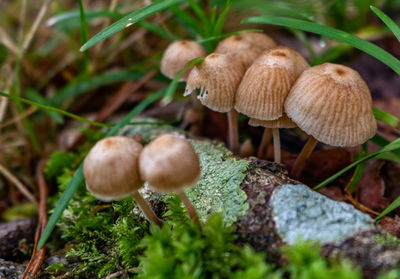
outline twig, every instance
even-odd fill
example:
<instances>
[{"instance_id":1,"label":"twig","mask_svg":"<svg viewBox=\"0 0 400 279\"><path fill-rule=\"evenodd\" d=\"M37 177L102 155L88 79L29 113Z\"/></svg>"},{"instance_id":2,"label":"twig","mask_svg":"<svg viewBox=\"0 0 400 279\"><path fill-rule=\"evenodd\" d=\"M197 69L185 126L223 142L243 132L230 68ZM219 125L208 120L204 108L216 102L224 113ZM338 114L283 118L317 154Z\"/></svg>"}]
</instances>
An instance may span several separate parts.
<instances>
[{"instance_id":1,"label":"twig","mask_svg":"<svg viewBox=\"0 0 400 279\"><path fill-rule=\"evenodd\" d=\"M116 272L105 277L102 278L105 279L110 279L119 277L125 273L131 273L136 272L142 269L142 268L140 265L139 267L129 268L131 269Z\"/></svg>"},{"instance_id":2,"label":"twig","mask_svg":"<svg viewBox=\"0 0 400 279\"><path fill-rule=\"evenodd\" d=\"M29 32L26 36L21 48L19 55L19 59L22 61L26 51L29 47L36 32L39 26L49 7L53 0L46 0L44 4L42 6Z\"/></svg>"},{"instance_id":3,"label":"twig","mask_svg":"<svg viewBox=\"0 0 400 279\"><path fill-rule=\"evenodd\" d=\"M37 107L31 106L33 107L31 107L23 112L23 113L18 115L12 119L2 124L0 124L0 129L19 122L24 118L29 116L36 112L38 110ZM0 107L0 113L1 111L1 105ZM5 98L8 100L8 98L4 97ZM1 116L1 113L0 115ZM1 118L0 119L1 121Z\"/></svg>"},{"instance_id":4,"label":"twig","mask_svg":"<svg viewBox=\"0 0 400 279\"><path fill-rule=\"evenodd\" d=\"M9 170L2 165L0 163L0 173L11 182L15 185L18 190L29 200L37 207L38 207L38 203L36 199L32 193L13 175Z\"/></svg>"},{"instance_id":5,"label":"twig","mask_svg":"<svg viewBox=\"0 0 400 279\"><path fill-rule=\"evenodd\" d=\"M40 237L44 230L47 224L48 219L47 212L47 206L48 188L43 174L43 170L45 165L45 160L41 160L38 164L36 170L36 178L39 189L40 195L39 220L35 236L35 243L33 252L30 260L21 278L22 279L32 278L39 272L41 264L43 263L45 255L45 246L43 246L38 252L37 247Z\"/></svg>"},{"instance_id":6,"label":"twig","mask_svg":"<svg viewBox=\"0 0 400 279\"><path fill-rule=\"evenodd\" d=\"M4 45L6 47L12 52L15 54L19 53L18 52L18 48L17 46L12 40L3 28L0 27L0 39L1 41Z\"/></svg>"}]
</instances>

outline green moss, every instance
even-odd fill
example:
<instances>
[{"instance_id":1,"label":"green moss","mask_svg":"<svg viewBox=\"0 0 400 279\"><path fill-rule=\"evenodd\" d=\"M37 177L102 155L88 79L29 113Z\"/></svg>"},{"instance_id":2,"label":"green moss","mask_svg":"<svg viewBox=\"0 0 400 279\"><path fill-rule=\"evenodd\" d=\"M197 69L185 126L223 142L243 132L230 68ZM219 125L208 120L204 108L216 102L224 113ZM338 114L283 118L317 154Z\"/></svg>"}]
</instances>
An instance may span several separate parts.
<instances>
[{"instance_id":1,"label":"green moss","mask_svg":"<svg viewBox=\"0 0 400 279\"><path fill-rule=\"evenodd\" d=\"M168 198L169 208L168 214L169 220L164 224L163 229L153 228L153 233L143 239L142 245L145 249L144 255L140 260L140 264L143 268L141 271L139 278L150 278L164 279L185 278L189 279L212 278L265 278L273 270L273 266L264 262L265 255L261 253L256 253L253 249L248 246L240 247L234 244L235 237L234 232L234 227L223 225L221 214L215 214L211 215L201 229L192 222L187 216L182 208L180 200L176 197L172 198Z\"/></svg>"}]
</instances>

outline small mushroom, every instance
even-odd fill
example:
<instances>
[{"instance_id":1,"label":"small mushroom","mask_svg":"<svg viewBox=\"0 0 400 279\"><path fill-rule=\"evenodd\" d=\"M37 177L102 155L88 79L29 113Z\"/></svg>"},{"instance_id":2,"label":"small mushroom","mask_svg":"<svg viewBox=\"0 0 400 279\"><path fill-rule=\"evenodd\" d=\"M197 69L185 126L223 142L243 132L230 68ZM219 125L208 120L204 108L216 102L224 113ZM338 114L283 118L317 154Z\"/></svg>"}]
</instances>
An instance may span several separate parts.
<instances>
[{"instance_id":1,"label":"small mushroom","mask_svg":"<svg viewBox=\"0 0 400 279\"><path fill-rule=\"evenodd\" d=\"M275 41L267 35L263 33L251 32L245 32L240 34L228 37L220 42L215 50L215 53L230 54L234 59L239 61L247 69L262 52L276 46Z\"/></svg>"},{"instance_id":2,"label":"small mushroom","mask_svg":"<svg viewBox=\"0 0 400 279\"><path fill-rule=\"evenodd\" d=\"M305 132L310 135L310 138L297 158L290 175L297 180L304 166L305 160L308 158L318 141L334 146L346 147L360 145L375 135L377 127L376 121L372 112L372 101L369 89L362 77L354 70L348 67L341 65L329 63L325 63L321 65L315 66L303 72L292 88L285 102L285 110L288 116Z\"/></svg>"},{"instance_id":3,"label":"small mushroom","mask_svg":"<svg viewBox=\"0 0 400 279\"><path fill-rule=\"evenodd\" d=\"M296 127L296 124L284 113L282 114L284 115L276 120L259 120L254 118L250 118L248 124L255 127L260 126L265 127L261 143L260 144L257 155L260 158L262 158L266 152L268 146L273 135L274 141L274 158L276 162L280 162L281 160L280 145L280 141L279 128L283 128L288 129ZM272 134L270 133L272 129Z\"/></svg>"},{"instance_id":4,"label":"small mushroom","mask_svg":"<svg viewBox=\"0 0 400 279\"><path fill-rule=\"evenodd\" d=\"M198 98L202 104L211 109L218 112L228 112L228 147L235 153L237 153L239 149L239 144L237 120L238 116L237 112L233 109L235 100L235 96L237 89L245 71L243 66L235 60L231 59L229 55L213 53L207 56L203 62L193 68L188 77L184 96L194 93L196 89L201 89Z\"/></svg>"},{"instance_id":5,"label":"small mushroom","mask_svg":"<svg viewBox=\"0 0 400 279\"><path fill-rule=\"evenodd\" d=\"M147 219L161 227L163 223L155 214L147 203L143 198L138 191L143 185L143 181L139 178L138 161L139 155L143 148L141 144L131 138L119 136L105 138L96 143L85 158L84 163L83 171L88 191L96 198L103 201L109 201L122 199L132 195Z\"/></svg>"},{"instance_id":6,"label":"small mushroom","mask_svg":"<svg viewBox=\"0 0 400 279\"><path fill-rule=\"evenodd\" d=\"M199 218L194 207L183 190L197 183L200 177L201 172L199 159L197 154L191 144L186 140L177 136L169 134L165 134L158 137L145 147L142 152L139 159L139 169L141 178L147 182L150 189L160 193L173 192L177 193L186 207L189 214L194 222L199 222Z\"/></svg>"},{"instance_id":7,"label":"small mushroom","mask_svg":"<svg viewBox=\"0 0 400 279\"><path fill-rule=\"evenodd\" d=\"M270 121L280 119L284 114L284 103L292 85L298 77L305 69L310 68L305 59L297 52L287 47L279 46L266 51L248 68L241 82L236 95L235 109L253 119ZM275 162L280 163L280 155L279 128L276 124L283 124L281 121L288 118L283 118L268 129L272 129L272 133L274 136L274 146ZM259 155L266 148L268 135L271 131L265 131L258 153Z\"/></svg>"},{"instance_id":8,"label":"small mushroom","mask_svg":"<svg viewBox=\"0 0 400 279\"><path fill-rule=\"evenodd\" d=\"M183 40L181 41L177 41L170 44L165 51L163 56L161 60L161 65L160 69L163 74L173 80L180 70L184 68L187 63L192 60L199 57L203 57L207 55L206 50L198 43L194 41ZM192 69L192 67L188 67L190 68L185 69L179 81L186 81L187 77Z\"/></svg>"}]
</instances>

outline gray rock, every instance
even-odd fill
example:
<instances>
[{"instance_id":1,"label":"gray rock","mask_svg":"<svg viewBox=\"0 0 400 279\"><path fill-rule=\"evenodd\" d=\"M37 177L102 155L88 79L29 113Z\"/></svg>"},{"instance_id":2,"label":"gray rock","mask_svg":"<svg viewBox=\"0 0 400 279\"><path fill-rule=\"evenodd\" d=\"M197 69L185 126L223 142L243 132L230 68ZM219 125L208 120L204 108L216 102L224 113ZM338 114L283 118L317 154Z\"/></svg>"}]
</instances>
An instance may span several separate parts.
<instances>
[{"instance_id":1,"label":"gray rock","mask_svg":"<svg viewBox=\"0 0 400 279\"><path fill-rule=\"evenodd\" d=\"M21 277L25 269L25 265L24 264L20 264L7 261L4 260L0 258L0 279L17 279Z\"/></svg>"},{"instance_id":2,"label":"gray rock","mask_svg":"<svg viewBox=\"0 0 400 279\"><path fill-rule=\"evenodd\" d=\"M279 186L273 193L271 199L272 213L273 219L276 225L276 230L284 242L288 244L293 244L300 239L318 241L322 244L330 243L334 243L338 244L358 233L374 229L374 220L367 215L355 209L352 205L332 200L312 190L304 185L288 185Z\"/></svg>"}]
</instances>

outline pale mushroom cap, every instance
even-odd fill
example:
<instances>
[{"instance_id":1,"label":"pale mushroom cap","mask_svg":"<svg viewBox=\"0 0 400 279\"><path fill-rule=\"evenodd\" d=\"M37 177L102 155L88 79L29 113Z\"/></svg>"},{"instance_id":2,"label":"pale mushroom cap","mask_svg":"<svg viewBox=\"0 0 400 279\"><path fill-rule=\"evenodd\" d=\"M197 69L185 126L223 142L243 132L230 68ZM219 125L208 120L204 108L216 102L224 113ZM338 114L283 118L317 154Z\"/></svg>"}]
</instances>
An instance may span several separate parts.
<instances>
[{"instance_id":1,"label":"pale mushroom cap","mask_svg":"<svg viewBox=\"0 0 400 279\"><path fill-rule=\"evenodd\" d=\"M198 97L202 104L215 111L222 112L229 112L234 106L236 92L244 73L244 67L227 55L214 53L207 56L205 60L200 64L194 67L188 77L184 96L193 93L196 89L200 89L200 93Z\"/></svg>"},{"instance_id":2,"label":"pale mushroom cap","mask_svg":"<svg viewBox=\"0 0 400 279\"><path fill-rule=\"evenodd\" d=\"M285 128L287 129L296 127L296 125L284 112L283 116L275 120L261 120L253 118L250 118L248 124L255 127L260 126L267 128Z\"/></svg>"},{"instance_id":3,"label":"pale mushroom cap","mask_svg":"<svg viewBox=\"0 0 400 279\"><path fill-rule=\"evenodd\" d=\"M287 47L279 46L264 52L247 70L240 84L236 94L235 107L236 110L252 118L263 120L275 120L283 116L284 110L284 102L292 86L301 73L309 67L307 61L297 52Z\"/></svg>"},{"instance_id":4,"label":"pale mushroom cap","mask_svg":"<svg viewBox=\"0 0 400 279\"><path fill-rule=\"evenodd\" d=\"M160 69L163 74L171 79L175 78L176 74L190 61L196 58L206 56L207 54L205 50L201 45L194 41L183 40L181 41L177 41L170 44L165 51L163 56L161 60L161 65ZM188 67L190 68L185 69L179 81L185 81L190 72L193 67Z\"/></svg>"},{"instance_id":5,"label":"pale mushroom cap","mask_svg":"<svg viewBox=\"0 0 400 279\"><path fill-rule=\"evenodd\" d=\"M220 42L215 50L215 53L229 54L241 63L247 69L262 52L276 46L276 44L274 40L265 34L261 33L251 32L244 32L244 33L228 37Z\"/></svg>"},{"instance_id":6,"label":"pale mushroom cap","mask_svg":"<svg viewBox=\"0 0 400 279\"><path fill-rule=\"evenodd\" d=\"M131 138L119 136L105 138L96 143L85 158L83 170L87 188L91 194L100 200L107 201L121 199L129 196L143 186L143 181L140 180L138 169L138 161L139 155L142 150L142 145Z\"/></svg>"},{"instance_id":7,"label":"pale mushroom cap","mask_svg":"<svg viewBox=\"0 0 400 279\"><path fill-rule=\"evenodd\" d=\"M297 80L287 98L285 104L285 110L288 115L302 130L316 138L319 141L334 146L355 146L363 143L375 135L377 126L376 121L372 112L372 101L369 89L364 81L358 73L349 67L330 63L326 63L321 65L313 67L305 71Z\"/></svg>"},{"instance_id":8,"label":"pale mushroom cap","mask_svg":"<svg viewBox=\"0 0 400 279\"><path fill-rule=\"evenodd\" d=\"M200 164L198 156L191 144L186 140L173 135L167 134L158 137L144 148L140 156L139 163L139 167L141 178L148 182L148 186L153 190L159 192L173 192L182 190L197 183L200 177Z\"/></svg>"}]
</instances>

